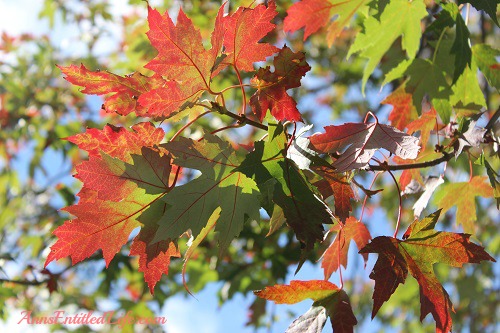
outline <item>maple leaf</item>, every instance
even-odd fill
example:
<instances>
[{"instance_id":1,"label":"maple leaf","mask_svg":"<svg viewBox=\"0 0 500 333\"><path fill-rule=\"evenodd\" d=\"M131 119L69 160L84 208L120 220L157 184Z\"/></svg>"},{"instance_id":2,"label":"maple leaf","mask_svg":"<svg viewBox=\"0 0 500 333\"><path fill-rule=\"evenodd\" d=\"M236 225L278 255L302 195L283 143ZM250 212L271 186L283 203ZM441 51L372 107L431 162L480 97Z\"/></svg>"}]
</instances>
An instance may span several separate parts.
<instances>
[{"instance_id":1,"label":"maple leaf","mask_svg":"<svg viewBox=\"0 0 500 333\"><path fill-rule=\"evenodd\" d=\"M472 48L473 57L472 58L474 63L477 65L488 81L490 85L500 90L500 68L497 59L500 55L500 50L492 48L492 47L486 44L475 44Z\"/></svg>"},{"instance_id":2,"label":"maple leaf","mask_svg":"<svg viewBox=\"0 0 500 333\"><path fill-rule=\"evenodd\" d=\"M381 102L381 104L390 104L394 107L390 112L388 118L392 125L393 126L400 130L404 130L409 123L416 118L417 114L416 109L412 103L412 94L406 92L403 84L398 88L394 91Z\"/></svg>"},{"instance_id":3,"label":"maple leaf","mask_svg":"<svg viewBox=\"0 0 500 333\"><path fill-rule=\"evenodd\" d=\"M100 156L101 151L111 156L126 162L132 161L131 154L140 154L143 146L152 146L159 143L163 140L165 133L161 128L157 128L149 122L143 122L134 125L131 132L122 127L117 127L108 124L102 130L94 129L87 129L85 133L81 133L67 138L67 140L79 146L79 148L88 152L90 156Z\"/></svg>"},{"instance_id":4,"label":"maple leaf","mask_svg":"<svg viewBox=\"0 0 500 333\"><path fill-rule=\"evenodd\" d=\"M351 199L357 199L351 185L346 176L333 171L333 170L321 167L317 167L313 170L320 175L323 179L316 182L313 185L317 187L324 199L334 196L335 214L343 223L349 216L349 214L352 210Z\"/></svg>"},{"instance_id":5,"label":"maple leaf","mask_svg":"<svg viewBox=\"0 0 500 333\"><path fill-rule=\"evenodd\" d=\"M212 35L212 49L206 50L203 45L201 34L194 26L192 22L180 8L175 26L167 11L163 16L156 10L148 6L148 20L150 29L147 35L152 44L158 51L158 55L144 67L152 70L167 80L162 85L143 94L139 98L139 103L149 108L149 115L157 117L168 117L189 106L199 97L204 90L210 90L210 83L212 74L215 69L216 60L221 51L224 31L223 14L223 5L219 10Z\"/></svg>"},{"instance_id":6,"label":"maple leaf","mask_svg":"<svg viewBox=\"0 0 500 333\"><path fill-rule=\"evenodd\" d=\"M326 205L317 198L312 190L307 184L302 174L290 160L286 158L287 139L282 125L269 122L269 135L265 141L258 141L254 144L255 150L248 154L238 169L246 175L253 178L264 197L263 207L271 217L273 214L274 203L281 208L287 223L294 231L298 240L305 244L305 250L311 249L316 241L321 242L323 238L323 224L332 223L332 217Z\"/></svg>"},{"instance_id":7,"label":"maple leaf","mask_svg":"<svg viewBox=\"0 0 500 333\"><path fill-rule=\"evenodd\" d=\"M406 50L408 57L411 59L415 58L419 46L421 35L421 19L428 15L426 9L424 2L421 0L412 1L402 0L392 0L384 8L379 18L372 16L367 17L364 22L364 31L358 34L355 41L349 50L348 57L353 54L359 52L361 56L369 59L364 72L362 82L363 86L363 90L369 77L373 72L383 56L396 40L398 37L402 36L401 41L403 50ZM386 33L379 33L383 31Z\"/></svg>"},{"instance_id":8,"label":"maple leaf","mask_svg":"<svg viewBox=\"0 0 500 333\"><path fill-rule=\"evenodd\" d=\"M467 66L453 86L452 89L452 94L449 100L455 111L458 116L472 116L480 114L482 108L487 106L477 75L477 68L475 64L471 67Z\"/></svg>"},{"instance_id":9,"label":"maple leaf","mask_svg":"<svg viewBox=\"0 0 500 333\"><path fill-rule=\"evenodd\" d=\"M441 68L427 60L418 58L413 60L404 73L410 77L406 84L407 90L413 94L413 102L419 113L422 111L422 100L427 93L432 104L432 105L439 115L441 119L445 124L449 123L452 110L449 98L451 94L451 90L448 84Z\"/></svg>"},{"instance_id":10,"label":"maple leaf","mask_svg":"<svg viewBox=\"0 0 500 333\"><path fill-rule=\"evenodd\" d=\"M438 207L442 208L444 213L454 206L457 206L456 218L456 222L458 225L462 225L465 232L473 234L475 229L474 223L477 219L475 197L480 196L484 198L488 198L493 196L493 189L487 182L486 176L475 176L469 182L448 183L440 187L434 197L434 201Z\"/></svg>"},{"instance_id":11,"label":"maple leaf","mask_svg":"<svg viewBox=\"0 0 500 333\"><path fill-rule=\"evenodd\" d=\"M138 227L143 227L134 239L130 251L130 255L139 255L139 271L143 272L151 293L163 274L167 274L171 256L180 256L175 243L168 241L150 244L158 227L156 223L165 210L165 204L157 200L170 190L169 181L172 168L169 155L155 146L165 137L163 130L155 128L150 122L134 125L132 132L108 125L101 131L93 129L68 139L89 152L89 160L78 165L75 177L83 181L83 188L78 194L80 201L75 205L62 209L77 217L56 228L54 233L58 238L46 260L46 264L70 255L74 264L88 257L101 248L107 267L115 255L128 240L131 232Z\"/></svg>"},{"instance_id":12,"label":"maple leaf","mask_svg":"<svg viewBox=\"0 0 500 333\"><path fill-rule=\"evenodd\" d=\"M348 123L338 126L329 126L325 127L325 133L319 134L315 134L310 137L312 148L321 153L335 153L343 151L340 157L332 164L339 173L354 169L362 168L366 166L377 149L383 148L404 159L416 159L419 149L417 138L410 136L390 126L381 124L377 122L368 124L362 123Z\"/></svg>"},{"instance_id":13,"label":"maple leaf","mask_svg":"<svg viewBox=\"0 0 500 333\"><path fill-rule=\"evenodd\" d=\"M353 327L358 323L352 311L348 295L334 284L330 282L322 280L300 281L294 280L288 285L275 285L253 293L259 297L273 301L277 304L294 304L309 298L315 301L310 310L295 320L288 328L286 332L291 333L296 333L303 332L306 327L308 332L320 332L325 324L327 317L329 315L334 332L353 332Z\"/></svg>"},{"instance_id":14,"label":"maple leaf","mask_svg":"<svg viewBox=\"0 0 500 333\"><path fill-rule=\"evenodd\" d=\"M482 0L459 0L458 3L459 4L469 3L473 6L478 10L482 10L488 14L495 23L496 25L500 27L500 26L497 15L497 11L498 1Z\"/></svg>"},{"instance_id":15,"label":"maple leaf","mask_svg":"<svg viewBox=\"0 0 500 333\"><path fill-rule=\"evenodd\" d=\"M340 34L344 28L348 26L353 16L365 6L368 0L353 0L349 1L341 0L303 0L292 5L287 11L287 16L284 20L284 30L290 32L294 32L304 27L304 41L312 34L328 24L332 16L338 17L328 26L327 40L330 47L332 46L335 40Z\"/></svg>"},{"instance_id":16,"label":"maple leaf","mask_svg":"<svg viewBox=\"0 0 500 333\"><path fill-rule=\"evenodd\" d=\"M271 114L279 121L285 120L294 121L302 121L302 118L297 108L295 100L286 93L288 89L299 87L301 78L312 68L306 63L304 53L300 52L294 53L285 45L279 53L274 59L274 72L271 72L269 67L259 69L256 75L252 78L251 83L257 90L250 100L252 110L262 122L266 115L266 111L270 110Z\"/></svg>"},{"instance_id":17,"label":"maple leaf","mask_svg":"<svg viewBox=\"0 0 500 333\"><path fill-rule=\"evenodd\" d=\"M365 225L352 217L349 217L346 221L342 228L338 225L332 226L331 231L337 231L337 236L324 253L321 266L324 271L325 280L328 280L333 272L337 271L341 264L342 265L347 268L348 252L351 240L354 240L358 249L363 249L371 239L371 235ZM366 265L368 258L368 254L362 254Z\"/></svg>"},{"instance_id":18,"label":"maple leaf","mask_svg":"<svg viewBox=\"0 0 500 333\"><path fill-rule=\"evenodd\" d=\"M425 178L423 187L418 184L419 191L422 190L423 194L419 198L412 207L414 211L414 216L415 218L419 217L423 210L426 208L431 197L437 188L439 186L444 183L444 179L441 177L436 177L430 176ZM406 191L406 193L417 193L412 191Z\"/></svg>"},{"instance_id":19,"label":"maple leaf","mask_svg":"<svg viewBox=\"0 0 500 333\"><path fill-rule=\"evenodd\" d=\"M160 85L163 81L159 76L148 77L136 72L131 75L123 77L111 73L106 71L89 71L82 63L81 66L70 65L69 67L58 66L65 75L66 80L75 85L83 87L82 93L100 95L111 94L111 96L107 97L103 105L103 109L107 112L115 112L121 115L127 115L133 111L139 116L143 116L147 115L148 111L146 107L138 103L139 96L153 88Z\"/></svg>"},{"instance_id":20,"label":"maple leaf","mask_svg":"<svg viewBox=\"0 0 500 333\"><path fill-rule=\"evenodd\" d=\"M415 220L408 228L404 235L402 240L385 236L378 236L359 252L362 253L378 253L379 257L369 277L375 281L375 287L373 296L374 304L372 314L372 319L384 302L388 300L400 283L404 283L409 272L417 281L420 287L421 322L430 312L436 322L436 332L442 333L449 332L452 326L451 312L454 309L446 291L433 273L433 264L438 263L444 263L456 267L462 267L464 263L479 263L485 260L496 261L489 254L485 252L483 247L470 242L468 234L463 234L439 231L433 230L440 215L440 210L421 220Z\"/></svg>"},{"instance_id":21,"label":"maple leaf","mask_svg":"<svg viewBox=\"0 0 500 333\"><path fill-rule=\"evenodd\" d=\"M275 24L271 22L277 14L275 1L270 1L268 7L262 4L259 5L254 8L239 7L237 11L224 19L226 31L224 38L224 44L226 57L222 63L232 65L239 70L249 72L254 70L253 63L264 60L268 57L280 50L276 47L266 43L259 43L259 41L275 28Z\"/></svg>"},{"instance_id":22,"label":"maple leaf","mask_svg":"<svg viewBox=\"0 0 500 333\"><path fill-rule=\"evenodd\" d=\"M413 134L419 131L420 133L420 142L422 151L425 150L432 130L437 130L437 114L435 110L431 108L430 110L422 114L419 118L414 120L407 125L408 133Z\"/></svg>"},{"instance_id":23,"label":"maple leaf","mask_svg":"<svg viewBox=\"0 0 500 333\"><path fill-rule=\"evenodd\" d=\"M258 189L254 182L236 169L240 163L233 149L230 144L213 135L207 134L203 140L199 142L181 137L176 141L171 142L161 145L173 156L175 165L202 171L201 176L185 184L174 188L161 199L170 207L159 221L159 228L153 242L177 238L190 228L194 237L198 236L215 210L221 206L221 212L214 229L218 234L218 242L221 255L229 245L233 238L237 236L243 228L244 221L259 220L260 216L259 211L260 205Z\"/></svg>"}]
</instances>

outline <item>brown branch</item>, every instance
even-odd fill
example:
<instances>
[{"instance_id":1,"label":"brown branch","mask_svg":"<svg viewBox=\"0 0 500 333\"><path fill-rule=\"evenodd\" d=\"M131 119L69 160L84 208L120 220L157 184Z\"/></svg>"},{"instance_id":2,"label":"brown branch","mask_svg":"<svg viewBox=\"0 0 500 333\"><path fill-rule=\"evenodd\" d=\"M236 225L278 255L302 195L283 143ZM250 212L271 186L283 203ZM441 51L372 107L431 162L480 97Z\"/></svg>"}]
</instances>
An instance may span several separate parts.
<instances>
[{"instance_id":1,"label":"brown branch","mask_svg":"<svg viewBox=\"0 0 500 333\"><path fill-rule=\"evenodd\" d=\"M49 282L49 279L41 280L32 280L34 281L26 280L17 280L1 279L0 277L0 283L12 283L22 285L27 285L36 286L44 284Z\"/></svg>"},{"instance_id":2,"label":"brown branch","mask_svg":"<svg viewBox=\"0 0 500 333\"><path fill-rule=\"evenodd\" d=\"M452 153L443 152L443 156L437 159L426 162L409 164L395 165L391 165L384 163L377 165L369 165L368 170L371 171L395 171L402 170L417 169L430 167L435 166L448 161L453 157Z\"/></svg>"},{"instance_id":3,"label":"brown branch","mask_svg":"<svg viewBox=\"0 0 500 333\"><path fill-rule=\"evenodd\" d=\"M215 102L211 102L212 106L211 110L212 110L219 113L219 114L226 115L232 118L237 120L240 124L247 124L253 126L257 128L262 129L267 131L268 127L265 125L252 120L243 115L238 115L231 112L224 107Z\"/></svg>"},{"instance_id":4,"label":"brown branch","mask_svg":"<svg viewBox=\"0 0 500 333\"><path fill-rule=\"evenodd\" d=\"M486 131L488 132L493 129L493 127L496 121L499 119L500 115L500 108L499 106L485 127Z\"/></svg>"}]
</instances>

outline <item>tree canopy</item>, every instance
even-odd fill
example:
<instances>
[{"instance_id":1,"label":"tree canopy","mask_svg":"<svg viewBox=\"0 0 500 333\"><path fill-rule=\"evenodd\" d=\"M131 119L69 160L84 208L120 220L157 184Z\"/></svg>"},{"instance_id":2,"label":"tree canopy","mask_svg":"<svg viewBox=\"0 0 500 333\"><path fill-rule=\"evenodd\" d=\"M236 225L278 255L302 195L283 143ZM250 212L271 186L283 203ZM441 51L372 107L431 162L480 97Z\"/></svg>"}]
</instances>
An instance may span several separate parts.
<instances>
[{"instance_id":1,"label":"tree canopy","mask_svg":"<svg viewBox=\"0 0 500 333\"><path fill-rule=\"evenodd\" d=\"M500 182L500 82L498 1L370 0L231 1L197 0L151 3L129 0L127 16L117 17L115 3L104 0L44 2L39 15L52 28L45 35L2 33L0 69L0 260L0 317L7 321L14 310L27 309L32 317L44 317L61 308L75 312L97 311L105 301L115 301L115 309L139 318L150 318L173 295L194 295L215 282L221 282L220 302L242 295L253 297L246 326L271 329L276 319L270 305L313 301L309 311L295 314L286 332L321 332L326 324L335 332L353 332L364 321L374 319L377 326L412 332L494 332L500 287L498 278ZM98 329L109 331L157 330L159 323L132 321L118 325L103 323ZM290 278L307 264L317 266L320 274L303 279ZM74 37L61 43L54 30L68 26ZM46 325L50 331L74 330L59 320ZM82 332L95 326L83 323Z\"/></svg>"}]
</instances>

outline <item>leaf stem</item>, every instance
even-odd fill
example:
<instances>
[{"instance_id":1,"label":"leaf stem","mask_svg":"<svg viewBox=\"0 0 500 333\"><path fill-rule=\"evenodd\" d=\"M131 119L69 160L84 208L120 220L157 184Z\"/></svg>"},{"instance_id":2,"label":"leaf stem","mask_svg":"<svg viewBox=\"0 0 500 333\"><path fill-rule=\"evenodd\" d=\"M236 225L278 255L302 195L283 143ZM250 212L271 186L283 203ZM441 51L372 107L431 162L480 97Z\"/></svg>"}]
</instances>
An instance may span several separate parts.
<instances>
[{"instance_id":1,"label":"leaf stem","mask_svg":"<svg viewBox=\"0 0 500 333\"><path fill-rule=\"evenodd\" d=\"M448 27L445 27L441 33L435 48L433 56L432 63L435 64L436 57L442 40L446 31Z\"/></svg>"},{"instance_id":2,"label":"leaf stem","mask_svg":"<svg viewBox=\"0 0 500 333\"><path fill-rule=\"evenodd\" d=\"M202 117L214 111L210 110L209 110L197 116L193 119L180 128L169 141L174 141L186 128L190 126L196 121ZM208 107L204 105L202 105L205 107Z\"/></svg>"},{"instance_id":3,"label":"leaf stem","mask_svg":"<svg viewBox=\"0 0 500 333\"><path fill-rule=\"evenodd\" d=\"M364 199L360 216L359 221L360 222L362 222L363 217L366 204L368 197L368 195L366 195ZM378 177L382 172L383 171L380 171L376 173L369 187L369 191L372 188L375 182Z\"/></svg>"},{"instance_id":4,"label":"leaf stem","mask_svg":"<svg viewBox=\"0 0 500 333\"><path fill-rule=\"evenodd\" d=\"M242 109L240 113L239 114L240 116L245 114L246 107L247 103L247 100L245 91L240 73L235 64L233 67L237 76L239 83L239 84L241 88L243 101L242 105Z\"/></svg>"},{"instance_id":5,"label":"leaf stem","mask_svg":"<svg viewBox=\"0 0 500 333\"><path fill-rule=\"evenodd\" d=\"M388 172L391 176L395 183L398 194L399 201L398 214L396 226L393 238L396 238L398 233L401 220L402 210L402 200L400 188L398 183L393 173L389 170L387 170Z\"/></svg>"}]
</instances>

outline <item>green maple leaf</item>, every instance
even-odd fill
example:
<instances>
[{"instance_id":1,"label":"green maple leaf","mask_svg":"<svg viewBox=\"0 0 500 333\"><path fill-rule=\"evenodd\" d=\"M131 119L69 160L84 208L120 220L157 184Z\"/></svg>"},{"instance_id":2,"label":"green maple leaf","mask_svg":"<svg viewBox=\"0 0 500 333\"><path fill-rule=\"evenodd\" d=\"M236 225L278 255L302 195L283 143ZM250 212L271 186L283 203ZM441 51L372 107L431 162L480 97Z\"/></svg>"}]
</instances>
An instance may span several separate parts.
<instances>
[{"instance_id":1,"label":"green maple leaf","mask_svg":"<svg viewBox=\"0 0 500 333\"><path fill-rule=\"evenodd\" d=\"M500 90L500 67L499 63L497 59L500 55L500 50L492 48L492 47L486 44L477 44L472 47L473 58L473 62L477 65L488 81L490 85L494 87L498 90Z\"/></svg>"},{"instance_id":2,"label":"green maple leaf","mask_svg":"<svg viewBox=\"0 0 500 333\"><path fill-rule=\"evenodd\" d=\"M454 107L456 113L461 116L469 116L475 113L478 113L482 107L486 107L486 102L477 77L477 66L473 65L472 67L466 66L463 72L455 83L452 88L453 93L450 97L450 102Z\"/></svg>"},{"instance_id":3,"label":"green maple leaf","mask_svg":"<svg viewBox=\"0 0 500 333\"><path fill-rule=\"evenodd\" d=\"M204 139L200 142L180 137L179 141L170 142L163 145L174 157L174 163L179 166L195 169L202 172L201 176L183 185L175 187L166 195L162 199L168 206L167 210L158 223L159 227L153 242L165 239L176 239L189 228L195 238L206 225L215 210L221 208L220 216L216 223L215 230L218 234L218 241L221 254L228 247L232 239L242 231L244 222L250 220L259 220L260 198L255 182L242 173L235 170L239 165L239 161L230 144L213 135L207 134Z\"/></svg>"},{"instance_id":4,"label":"green maple leaf","mask_svg":"<svg viewBox=\"0 0 500 333\"><path fill-rule=\"evenodd\" d=\"M273 214L274 203L281 208L287 223L295 232L297 238L304 244L306 249L311 249L316 241L322 242L323 238L323 224L332 223L332 218L326 206L317 198L299 170L292 161L286 158L287 139L282 124L269 123L269 134L266 140L255 142L255 148L242 163L238 170L253 178L263 195L264 201L262 205L271 217Z\"/></svg>"},{"instance_id":5,"label":"green maple leaf","mask_svg":"<svg viewBox=\"0 0 500 333\"><path fill-rule=\"evenodd\" d=\"M434 200L437 206L442 208L444 213L453 206L457 206L456 220L457 224L463 225L463 229L467 233L473 234L475 230L474 222L477 220L475 197L479 196L484 198L493 197L493 189L487 182L485 176L475 176L468 182L448 183L441 186L434 196Z\"/></svg>"},{"instance_id":6,"label":"green maple leaf","mask_svg":"<svg viewBox=\"0 0 500 333\"><path fill-rule=\"evenodd\" d=\"M498 0L459 0L458 3L460 4L469 3L473 6L478 10L482 10L487 13L496 24L496 25L500 27L500 25L496 14L497 12L497 7L499 3Z\"/></svg>"},{"instance_id":7,"label":"green maple leaf","mask_svg":"<svg viewBox=\"0 0 500 333\"><path fill-rule=\"evenodd\" d=\"M373 72L384 55L389 49L398 37L402 36L402 48L406 51L409 58L413 59L416 55L419 46L421 35L421 26L420 22L422 18L428 15L426 9L424 2L421 0L410 1L404 0L393 0L386 5L378 20L374 15L366 18L364 25L364 31L358 35L354 43L349 50L348 57L359 51L361 56L369 59L363 75L363 91L369 77Z\"/></svg>"},{"instance_id":8,"label":"green maple leaf","mask_svg":"<svg viewBox=\"0 0 500 333\"><path fill-rule=\"evenodd\" d=\"M451 106L448 100L451 93L451 91L444 75L440 68L428 60L420 59L414 59L410 66L406 69L406 74L410 77L406 86L408 91L413 93L413 102L420 115L422 106L422 101L425 95L428 94L431 102L445 124L448 123L451 115Z\"/></svg>"}]
</instances>

